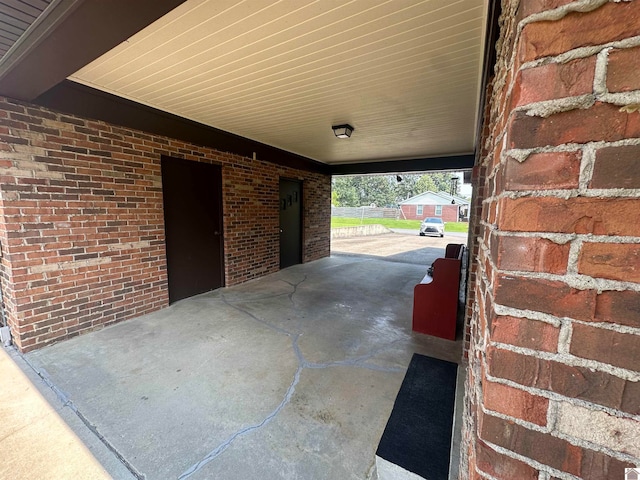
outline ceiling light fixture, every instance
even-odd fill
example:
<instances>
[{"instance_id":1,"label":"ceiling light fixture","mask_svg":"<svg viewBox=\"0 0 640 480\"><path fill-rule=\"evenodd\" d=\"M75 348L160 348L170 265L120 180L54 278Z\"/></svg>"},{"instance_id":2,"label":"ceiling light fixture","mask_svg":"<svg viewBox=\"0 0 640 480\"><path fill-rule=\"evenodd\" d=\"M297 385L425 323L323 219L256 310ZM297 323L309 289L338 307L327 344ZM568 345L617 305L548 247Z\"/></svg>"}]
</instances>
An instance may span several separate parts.
<instances>
[{"instance_id":1,"label":"ceiling light fixture","mask_svg":"<svg viewBox=\"0 0 640 480\"><path fill-rule=\"evenodd\" d=\"M354 129L351 125L347 124L341 124L343 125L338 125L332 126L334 133L337 138L349 138L354 130Z\"/></svg>"}]
</instances>

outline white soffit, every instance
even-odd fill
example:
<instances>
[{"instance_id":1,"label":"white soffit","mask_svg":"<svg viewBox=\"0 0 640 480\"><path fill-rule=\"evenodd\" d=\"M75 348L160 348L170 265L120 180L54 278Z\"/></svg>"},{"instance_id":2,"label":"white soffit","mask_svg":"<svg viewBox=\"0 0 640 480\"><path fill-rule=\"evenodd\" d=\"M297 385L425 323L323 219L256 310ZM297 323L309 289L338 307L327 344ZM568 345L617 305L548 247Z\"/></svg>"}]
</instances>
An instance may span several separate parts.
<instances>
[{"instance_id":1,"label":"white soffit","mask_svg":"<svg viewBox=\"0 0 640 480\"><path fill-rule=\"evenodd\" d=\"M473 152L479 100L486 14L486 0L357 0L353 1L255 0L190 0L68 78L80 83L329 164L430 157ZM351 139L335 139L330 126L346 122L356 127Z\"/></svg>"}]
</instances>

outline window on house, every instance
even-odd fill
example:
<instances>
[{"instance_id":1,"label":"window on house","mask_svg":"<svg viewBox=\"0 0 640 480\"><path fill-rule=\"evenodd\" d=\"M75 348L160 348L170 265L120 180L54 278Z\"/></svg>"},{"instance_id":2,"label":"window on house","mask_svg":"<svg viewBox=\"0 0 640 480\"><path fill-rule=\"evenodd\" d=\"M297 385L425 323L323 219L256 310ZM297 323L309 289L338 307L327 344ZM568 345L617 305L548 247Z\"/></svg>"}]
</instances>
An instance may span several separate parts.
<instances>
[{"instance_id":1,"label":"window on house","mask_svg":"<svg viewBox=\"0 0 640 480\"><path fill-rule=\"evenodd\" d=\"M423 205L417 205L417 215L419 216L423 215Z\"/></svg>"},{"instance_id":2,"label":"window on house","mask_svg":"<svg viewBox=\"0 0 640 480\"><path fill-rule=\"evenodd\" d=\"M442 214L442 205L436 205L435 208L435 215L437 216L441 216Z\"/></svg>"}]
</instances>

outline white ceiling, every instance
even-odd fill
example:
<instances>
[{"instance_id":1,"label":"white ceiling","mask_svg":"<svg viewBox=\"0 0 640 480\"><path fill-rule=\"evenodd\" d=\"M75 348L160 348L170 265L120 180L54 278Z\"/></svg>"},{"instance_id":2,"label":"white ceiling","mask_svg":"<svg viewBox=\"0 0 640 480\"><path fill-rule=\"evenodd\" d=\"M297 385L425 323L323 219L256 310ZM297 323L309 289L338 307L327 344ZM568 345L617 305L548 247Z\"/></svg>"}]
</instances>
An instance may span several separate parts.
<instances>
[{"instance_id":1,"label":"white ceiling","mask_svg":"<svg viewBox=\"0 0 640 480\"><path fill-rule=\"evenodd\" d=\"M68 78L74 81L329 164L434 157L473 152L479 101L487 0L316 0L190 0ZM348 122L356 128L350 140L335 139L330 125Z\"/></svg>"}]
</instances>

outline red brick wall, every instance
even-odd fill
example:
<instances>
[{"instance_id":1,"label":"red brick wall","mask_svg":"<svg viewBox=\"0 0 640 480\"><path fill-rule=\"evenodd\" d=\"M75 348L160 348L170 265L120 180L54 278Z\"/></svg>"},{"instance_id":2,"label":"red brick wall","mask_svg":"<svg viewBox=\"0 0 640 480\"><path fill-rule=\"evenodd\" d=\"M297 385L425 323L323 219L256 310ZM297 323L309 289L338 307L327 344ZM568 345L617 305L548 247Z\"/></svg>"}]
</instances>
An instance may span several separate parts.
<instances>
[{"instance_id":1,"label":"red brick wall","mask_svg":"<svg viewBox=\"0 0 640 480\"><path fill-rule=\"evenodd\" d=\"M303 180L304 212L304 262L330 255L330 176L292 169L95 121L65 115L0 98L0 240L2 244L2 282L7 315L17 347L26 351L100 327L156 310L168 304L160 159L164 155L222 165L226 285L233 285L279 270L279 180L280 176Z\"/></svg>"},{"instance_id":2,"label":"red brick wall","mask_svg":"<svg viewBox=\"0 0 640 480\"><path fill-rule=\"evenodd\" d=\"M418 215L417 210L417 205L401 205L401 209L404 214L404 218L409 219L415 219L422 220L427 217L439 217L445 222L458 222L458 207L451 205L442 205L442 215L435 215L435 205L423 205L423 211L421 215Z\"/></svg>"},{"instance_id":3,"label":"red brick wall","mask_svg":"<svg viewBox=\"0 0 640 480\"><path fill-rule=\"evenodd\" d=\"M476 166L476 188L483 210L475 208L472 293L469 360L465 406L463 478L510 479L607 479L624 478L624 468L640 464L640 67L640 2L572 2L557 0L505 1L503 7L497 67L482 146L486 148Z\"/></svg>"}]
</instances>

